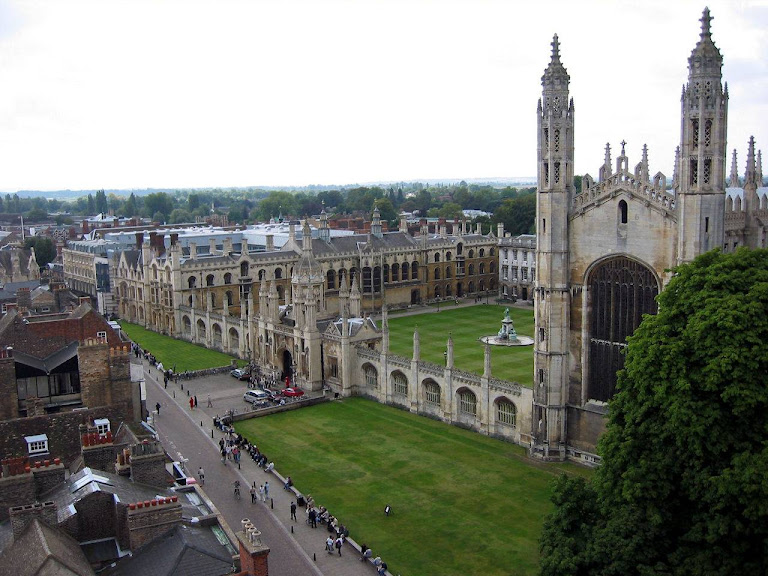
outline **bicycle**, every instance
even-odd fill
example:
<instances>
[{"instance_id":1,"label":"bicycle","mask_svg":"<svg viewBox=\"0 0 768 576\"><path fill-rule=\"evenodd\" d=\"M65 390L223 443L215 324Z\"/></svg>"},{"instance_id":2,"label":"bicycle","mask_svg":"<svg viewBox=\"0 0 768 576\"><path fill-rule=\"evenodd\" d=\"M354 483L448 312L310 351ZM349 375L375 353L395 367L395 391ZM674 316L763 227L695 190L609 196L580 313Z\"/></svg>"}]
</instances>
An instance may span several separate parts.
<instances>
[{"instance_id":1,"label":"bicycle","mask_svg":"<svg viewBox=\"0 0 768 576\"><path fill-rule=\"evenodd\" d=\"M237 479L234 483L234 495L235 499L239 500L241 495L240 492L240 483Z\"/></svg>"}]
</instances>

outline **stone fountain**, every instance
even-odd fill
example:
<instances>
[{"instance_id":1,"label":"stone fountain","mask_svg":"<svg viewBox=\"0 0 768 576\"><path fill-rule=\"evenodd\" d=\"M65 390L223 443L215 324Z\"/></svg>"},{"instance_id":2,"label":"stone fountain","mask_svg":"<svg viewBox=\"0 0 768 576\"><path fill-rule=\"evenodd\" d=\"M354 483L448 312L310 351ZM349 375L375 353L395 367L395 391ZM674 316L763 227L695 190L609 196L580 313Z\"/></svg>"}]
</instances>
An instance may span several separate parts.
<instances>
[{"instance_id":1,"label":"stone fountain","mask_svg":"<svg viewBox=\"0 0 768 576\"><path fill-rule=\"evenodd\" d=\"M501 324L501 328L495 336L490 336L482 337L481 341L490 345L503 346L525 346L532 345L534 341L530 337L518 335L514 328L513 321L510 317L509 308L506 308Z\"/></svg>"}]
</instances>

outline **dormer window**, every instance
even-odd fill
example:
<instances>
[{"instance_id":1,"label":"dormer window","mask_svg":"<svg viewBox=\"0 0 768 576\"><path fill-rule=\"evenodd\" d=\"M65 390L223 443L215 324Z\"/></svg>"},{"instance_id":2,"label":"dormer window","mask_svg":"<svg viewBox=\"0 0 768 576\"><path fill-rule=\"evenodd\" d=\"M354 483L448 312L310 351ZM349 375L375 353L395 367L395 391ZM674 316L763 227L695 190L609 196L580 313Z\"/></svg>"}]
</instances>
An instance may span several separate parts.
<instances>
[{"instance_id":1,"label":"dormer window","mask_svg":"<svg viewBox=\"0 0 768 576\"><path fill-rule=\"evenodd\" d=\"M34 456L46 454L49 452L47 435L43 434L38 435L28 436L24 437L27 444L28 453L30 456Z\"/></svg>"}]
</instances>

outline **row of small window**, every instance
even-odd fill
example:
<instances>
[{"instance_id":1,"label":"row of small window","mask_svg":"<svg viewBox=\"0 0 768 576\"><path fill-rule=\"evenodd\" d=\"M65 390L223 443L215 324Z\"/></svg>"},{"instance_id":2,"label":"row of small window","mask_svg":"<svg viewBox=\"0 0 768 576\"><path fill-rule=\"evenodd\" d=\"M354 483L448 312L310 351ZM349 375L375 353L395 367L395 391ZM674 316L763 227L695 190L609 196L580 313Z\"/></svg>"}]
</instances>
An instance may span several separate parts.
<instances>
[{"instance_id":1,"label":"row of small window","mask_svg":"<svg viewBox=\"0 0 768 576\"><path fill-rule=\"evenodd\" d=\"M29 456L38 456L50 453L49 452L49 441L46 433L37 435L25 436L24 438L27 445L27 451ZM108 419L95 419L94 422L98 434L105 435L110 431L111 427Z\"/></svg>"},{"instance_id":2,"label":"row of small window","mask_svg":"<svg viewBox=\"0 0 768 576\"><path fill-rule=\"evenodd\" d=\"M529 254L531 260L535 262L535 252L531 251L523 250L522 253L522 257L523 261L529 261ZM518 249L512 249L512 260L518 260ZM509 249L504 249L504 259L507 260L509 259Z\"/></svg>"},{"instance_id":3,"label":"row of small window","mask_svg":"<svg viewBox=\"0 0 768 576\"><path fill-rule=\"evenodd\" d=\"M518 267L511 267L511 282L518 282ZM520 269L520 276L523 281L527 281L529 274L528 275L529 268L524 267ZM508 276L509 276L506 266L502 268L502 280L509 280ZM530 271L531 281L535 280L535 269L531 268Z\"/></svg>"}]
</instances>

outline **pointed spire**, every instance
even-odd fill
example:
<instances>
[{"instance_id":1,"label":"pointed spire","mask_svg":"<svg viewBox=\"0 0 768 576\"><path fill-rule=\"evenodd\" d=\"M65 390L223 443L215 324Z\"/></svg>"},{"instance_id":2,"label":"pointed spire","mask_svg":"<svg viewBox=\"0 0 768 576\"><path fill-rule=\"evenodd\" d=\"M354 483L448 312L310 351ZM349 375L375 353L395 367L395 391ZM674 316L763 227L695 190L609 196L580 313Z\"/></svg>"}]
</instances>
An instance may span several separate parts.
<instances>
[{"instance_id":1,"label":"pointed spire","mask_svg":"<svg viewBox=\"0 0 768 576\"><path fill-rule=\"evenodd\" d=\"M672 183L674 189L679 184L678 179L679 175L680 163L680 146L677 146L675 150L675 158L674 163L673 178Z\"/></svg>"},{"instance_id":2,"label":"pointed spire","mask_svg":"<svg viewBox=\"0 0 768 576\"><path fill-rule=\"evenodd\" d=\"M565 90L567 94L569 78L566 70L560 60L560 49L558 36L555 33L552 43L552 52L551 59L542 78L542 85L546 88L553 89L559 91ZM549 108L549 98L545 98L545 107ZM564 99L560 104L564 108L566 104Z\"/></svg>"},{"instance_id":3,"label":"pointed spire","mask_svg":"<svg viewBox=\"0 0 768 576\"><path fill-rule=\"evenodd\" d=\"M754 183L755 181L756 168L755 155L755 144L754 137L750 136L749 144L748 145L747 162L745 176L745 181L744 183L745 187L750 183Z\"/></svg>"},{"instance_id":4,"label":"pointed spire","mask_svg":"<svg viewBox=\"0 0 768 576\"><path fill-rule=\"evenodd\" d=\"M621 152L620 156L622 157L626 156L625 152L625 148L626 142L627 141L623 140L620 142L621 146Z\"/></svg>"},{"instance_id":5,"label":"pointed spire","mask_svg":"<svg viewBox=\"0 0 768 576\"><path fill-rule=\"evenodd\" d=\"M647 168L648 164L648 149L647 144L644 144L642 150L642 162Z\"/></svg>"},{"instance_id":6,"label":"pointed spire","mask_svg":"<svg viewBox=\"0 0 768 576\"><path fill-rule=\"evenodd\" d=\"M729 187L739 187L739 180L737 166L737 150L734 148L732 156L731 170L730 174Z\"/></svg>"},{"instance_id":7,"label":"pointed spire","mask_svg":"<svg viewBox=\"0 0 768 576\"><path fill-rule=\"evenodd\" d=\"M418 362L420 359L420 341L418 329L418 324L415 328L413 336L413 360Z\"/></svg>"},{"instance_id":8,"label":"pointed spire","mask_svg":"<svg viewBox=\"0 0 768 576\"><path fill-rule=\"evenodd\" d=\"M705 7L703 13L701 20L700 18L701 26L701 31L700 36L702 40L711 39L711 20L714 18L710 16L710 12L708 7Z\"/></svg>"},{"instance_id":9,"label":"pointed spire","mask_svg":"<svg viewBox=\"0 0 768 576\"><path fill-rule=\"evenodd\" d=\"M554 34L553 40L551 44L552 50L551 62L556 63L560 63L559 42L558 35Z\"/></svg>"},{"instance_id":10,"label":"pointed spire","mask_svg":"<svg viewBox=\"0 0 768 576\"><path fill-rule=\"evenodd\" d=\"M606 143L605 152L605 156L604 165L609 168L610 168L611 164L611 150L610 143Z\"/></svg>"},{"instance_id":11,"label":"pointed spire","mask_svg":"<svg viewBox=\"0 0 768 576\"><path fill-rule=\"evenodd\" d=\"M759 187L763 186L762 158L761 150L758 150L757 155L756 181L756 185Z\"/></svg>"}]
</instances>

